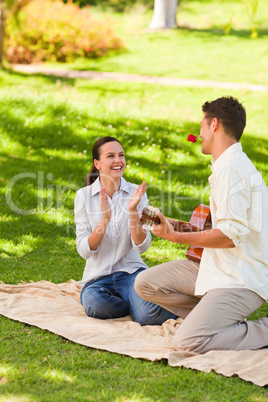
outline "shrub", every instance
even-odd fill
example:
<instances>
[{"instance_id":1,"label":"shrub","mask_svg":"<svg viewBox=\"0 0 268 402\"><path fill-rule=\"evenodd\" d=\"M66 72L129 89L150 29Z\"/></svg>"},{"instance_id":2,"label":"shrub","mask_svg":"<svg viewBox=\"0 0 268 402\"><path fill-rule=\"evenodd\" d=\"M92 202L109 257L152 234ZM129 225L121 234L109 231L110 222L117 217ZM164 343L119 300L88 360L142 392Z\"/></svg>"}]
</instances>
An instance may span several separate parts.
<instances>
[{"instance_id":1,"label":"shrub","mask_svg":"<svg viewBox=\"0 0 268 402\"><path fill-rule=\"evenodd\" d=\"M119 12L123 12L129 9L134 6L132 5L138 4L142 4L148 8L153 8L154 4L154 0L74 0L72 1L81 7L85 7L87 5L92 5L97 6L100 8L105 9L109 8L115 11ZM63 0L64 2L68 2L70 0Z\"/></svg>"},{"instance_id":2,"label":"shrub","mask_svg":"<svg viewBox=\"0 0 268 402\"><path fill-rule=\"evenodd\" d=\"M6 49L6 56L8 61L12 63L22 63L26 64L44 61L52 61L68 62L73 60L78 57L95 58L100 57L112 50L124 50L123 42L117 37L113 31L109 20L97 20L90 14L89 7L82 9L75 5L69 3L65 4L59 1L52 2L37 0L28 5L18 16L16 22L13 18L8 19Z\"/></svg>"}]
</instances>

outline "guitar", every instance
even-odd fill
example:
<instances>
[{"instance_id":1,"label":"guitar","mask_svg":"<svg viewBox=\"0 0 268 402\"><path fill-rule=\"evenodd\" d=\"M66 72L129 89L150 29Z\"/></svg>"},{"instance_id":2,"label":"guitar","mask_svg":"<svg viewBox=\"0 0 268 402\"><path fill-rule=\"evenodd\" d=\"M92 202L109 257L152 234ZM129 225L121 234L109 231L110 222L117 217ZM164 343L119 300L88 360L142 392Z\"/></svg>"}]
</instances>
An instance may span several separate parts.
<instances>
[{"instance_id":1,"label":"guitar","mask_svg":"<svg viewBox=\"0 0 268 402\"><path fill-rule=\"evenodd\" d=\"M184 232L196 232L211 229L212 226L211 219L210 209L207 205L199 204L194 210L191 217L189 222L180 221L169 218L167 218L168 222L172 225L175 231ZM142 213L140 220L140 224L153 225L160 225L160 220L158 216L157 216L155 212L147 208L143 208ZM200 262L202 256L203 248L195 245L191 245L186 253L186 257L189 259Z\"/></svg>"}]
</instances>

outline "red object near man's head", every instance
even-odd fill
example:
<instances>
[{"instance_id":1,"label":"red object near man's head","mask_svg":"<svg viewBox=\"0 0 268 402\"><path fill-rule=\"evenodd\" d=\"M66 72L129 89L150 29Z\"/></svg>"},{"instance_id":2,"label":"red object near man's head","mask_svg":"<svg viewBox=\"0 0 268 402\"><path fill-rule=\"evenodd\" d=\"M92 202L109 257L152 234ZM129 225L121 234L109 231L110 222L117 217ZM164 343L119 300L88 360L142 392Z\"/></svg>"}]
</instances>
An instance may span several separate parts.
<instances>
[{"instance_id":1,"label":"red object near man's head","mask_svg":"<svg viewBox=\"0 0 268 402\"><path fill-rule=\"evenodd\" d=\"M187 141L193 142L193 143L197 142L197 137L191 134L190 134L187 139Z\"/></svg>"}]
</instances>

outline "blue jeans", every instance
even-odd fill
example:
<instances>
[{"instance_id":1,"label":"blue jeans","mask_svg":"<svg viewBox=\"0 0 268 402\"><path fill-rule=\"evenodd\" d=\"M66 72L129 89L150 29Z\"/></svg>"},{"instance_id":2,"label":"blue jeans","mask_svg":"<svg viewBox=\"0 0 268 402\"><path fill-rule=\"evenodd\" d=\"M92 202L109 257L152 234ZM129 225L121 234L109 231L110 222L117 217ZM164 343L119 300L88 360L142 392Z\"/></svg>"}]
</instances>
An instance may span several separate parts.
<instances>
[{"instance_id":1,"label":"blue jeans","mask_svg":"<svg viewBox=\"0 0 268 402\"><path fill-rule=\"evenodd\" d=\"M123 317L130 314L134 320L142 325L160 325L165 321L171 318L176 319L176 315L153 303L145 301L138 295L134 289L134 285L135 279L139 272L143 271L145 268L141 268L132 274L124 272L117 272L108 276L102 277L86 284L82 289L80 299L85 311L89 317L93 317L101 319L107 319Z\"/></svg>"}]
</instances>

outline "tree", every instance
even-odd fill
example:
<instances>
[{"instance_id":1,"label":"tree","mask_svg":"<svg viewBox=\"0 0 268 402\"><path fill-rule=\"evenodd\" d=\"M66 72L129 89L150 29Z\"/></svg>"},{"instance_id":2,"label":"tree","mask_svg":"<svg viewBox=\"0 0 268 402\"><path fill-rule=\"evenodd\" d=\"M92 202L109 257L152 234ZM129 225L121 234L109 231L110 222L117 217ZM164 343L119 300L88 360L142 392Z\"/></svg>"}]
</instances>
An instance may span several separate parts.
<instances>
[{"instance_id":1,"label":"tree","mask_svg":"<svg viewBox=\"0 0 268 402\"><path fill-rule=\"evenodd\" d=\"M4 11L4 4L1 0L0 5L0 68L2 67L2 63L4 47L5 28Z\"/></svg>"},{"instance_id":2,"label":"tree","mask_svg":"<svg viewBox=\"0 0 268 402\"><path fill-rule=\"evenodd\" d=\"M16 14L32 0L0 0L0 67L2 67L4 49L5 29L5 25L6 11L10 12L15 15Z\"/></svg>"},{"instance_id":3,"label":"tree","mask_svg":"<svg viewBox=\"0 0 268 402\"><path fill-rule=\"evenodd\" d=\"M155 0L154 3L154 8L153 17L150 25L150 29L170 29L176 27L176 18L177 4L177 0Z\"/></svg>"}]
</instances>

